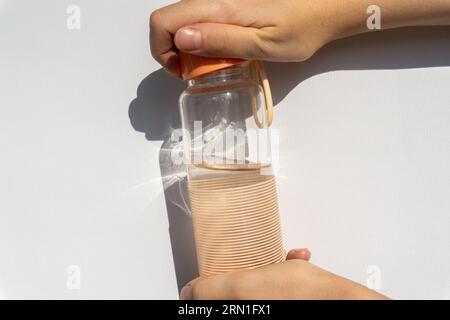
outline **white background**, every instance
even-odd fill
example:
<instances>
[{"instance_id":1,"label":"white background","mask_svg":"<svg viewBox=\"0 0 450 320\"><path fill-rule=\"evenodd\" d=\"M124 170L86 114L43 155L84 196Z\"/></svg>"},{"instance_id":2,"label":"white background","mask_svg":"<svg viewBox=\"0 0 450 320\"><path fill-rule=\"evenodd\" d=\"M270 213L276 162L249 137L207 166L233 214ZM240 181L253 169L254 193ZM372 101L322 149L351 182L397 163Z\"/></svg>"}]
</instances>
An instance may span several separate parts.
<instances>
[{"instance_id":1,"label":"white background","mask_svg":"<svg viewBox=\"0 0 450 320\"><path fill-rule=\"evenodd\" d=\"M82 0L0 0L0 298L178 298L177 287L195 275L188 217L178 208L176 184L164 192L161 176L172 173L160 148L170 129L179 125L177 98L184 85L168 77L150 57L148 45L148 17L150 12L170 1ZM368 267L375 264L381 273L381 292L395 298L450 298L450 28L425 28L391 31L355 37L329 45L308 62L293 64L268 64L276 104L274 128L280 130L280 168L278 183L283 228L286 247L309 247L315 264L364 284L369 277ZM68 31L66 9L70 3L79 5L82 11L81 30ZM67 268L71 265L79 266L81 273L81 290L69 290Z\"/></svg>"}]
</instances>

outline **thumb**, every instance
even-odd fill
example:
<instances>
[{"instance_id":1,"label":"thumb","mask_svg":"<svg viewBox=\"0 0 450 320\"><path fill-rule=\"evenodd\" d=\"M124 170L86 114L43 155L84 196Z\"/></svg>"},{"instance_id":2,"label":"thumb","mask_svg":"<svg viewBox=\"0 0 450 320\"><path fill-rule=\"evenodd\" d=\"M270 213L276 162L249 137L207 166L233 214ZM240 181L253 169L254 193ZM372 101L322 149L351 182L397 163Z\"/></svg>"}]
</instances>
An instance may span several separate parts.
<instances>
[{"instance_id":1,"label":"thumb","mask_svg":"<svg viewBox=\"0 0 450 320\"><path fill-rule=\"evenodd\" d=\"M293 249L289 251L287 255L286 260L294 260L296 259L309 261L311 257L311 253L308 249L304 248L300 249Z\"/></svg>"},{"instance_id":2,"label":"thumb","mask_svg":"<svg viewBox=\"0 0 450 320\"><path fill-rule=\"evenodd\" d=\"M181 51L197 55L209 57L239 58L246 59L263 59L263 52L260 45L262 41L258 35L259 29L234 25L210 23L201 23L181 28L176 32L174 40L176 47Z\"/></svg>"}]
</instances>

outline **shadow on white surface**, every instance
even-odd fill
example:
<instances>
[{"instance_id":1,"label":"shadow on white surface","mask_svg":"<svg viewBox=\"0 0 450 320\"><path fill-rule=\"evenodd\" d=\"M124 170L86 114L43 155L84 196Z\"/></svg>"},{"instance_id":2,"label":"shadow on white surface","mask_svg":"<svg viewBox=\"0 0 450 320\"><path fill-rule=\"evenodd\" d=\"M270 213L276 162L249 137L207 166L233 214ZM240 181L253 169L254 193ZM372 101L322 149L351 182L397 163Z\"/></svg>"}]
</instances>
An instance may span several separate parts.
<instances>
[{"instance_id":1,"label":"shadow on white surface","mask_svg":"<svg viewBox=\"0 0 450 320\"><path fill-rule=\"evenodd\" d=\"M422 68L445 66L450 66L450 27L421 27L416 28L405 28L360 35L336 41L319 50L313 57L302 63L266 63L273 94L274 104L278 104L301 82L316 75L332 71L355 70L380 70Z\"/></svg>"},{"instance_id":2,"label":"shadow on white surface","mask_svg":"<svg viewBox=\"0 0 450 320\"><path fill-rule=\"evenodd\" d=\"M137 98L132 101L129 107L130 122L135 130L144 133L147 140L152 141L163 141L159 154L159 161L169 224L169 233L179 292L187 282L198 276L198 270L193 231L192 220L185 203L187 198L186 191L185 169L181 166L174 166L170 158L171 151L178 145L171 142L170 137L173 130L181 127L178 105L178 98L185 86L182 82L168 75L164 70L160 69L147 76L140 84L137 90Z\"/></svg>"}]
</instances>

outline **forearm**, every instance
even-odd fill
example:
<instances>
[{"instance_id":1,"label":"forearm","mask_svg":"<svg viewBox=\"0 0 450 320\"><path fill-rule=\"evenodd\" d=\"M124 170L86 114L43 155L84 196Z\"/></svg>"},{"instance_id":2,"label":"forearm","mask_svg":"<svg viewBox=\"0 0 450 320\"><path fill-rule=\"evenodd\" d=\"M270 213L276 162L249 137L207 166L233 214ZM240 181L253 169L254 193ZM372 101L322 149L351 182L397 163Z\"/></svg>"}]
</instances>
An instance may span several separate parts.
<instances>
[{"instance_id":1,"label":"forearm","mask_svg":"<svg viewBox=\"0 0 450 320\"><path fill-rule=\"evenodd\" d=\"M333 10L336 17L334 26L335 28L334 35L334 39L341 38L356 34L370 31L367 26L366 22L370 15L367 11L370 5L377 5L380 9L381 25L381 29L388 29L401 27L416 26L450 25L450 0L378 0L374 1L366 0L331 0L334 6Z\"/></svg>"}]
</instances>

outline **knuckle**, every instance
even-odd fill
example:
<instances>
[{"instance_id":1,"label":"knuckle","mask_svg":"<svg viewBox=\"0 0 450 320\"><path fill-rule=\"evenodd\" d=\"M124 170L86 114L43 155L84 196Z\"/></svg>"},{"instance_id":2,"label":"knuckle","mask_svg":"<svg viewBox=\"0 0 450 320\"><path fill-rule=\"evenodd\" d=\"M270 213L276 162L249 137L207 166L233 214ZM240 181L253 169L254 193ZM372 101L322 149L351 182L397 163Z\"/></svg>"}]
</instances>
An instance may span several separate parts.
<instances>
[{"instance_id":1,"label":"knuckle","mask_svg":"<svg viewBox=\"0 0 450 320\"><path fill-rule=\"evenodd\" d=\"M214 12L216 17L222 17L224 23L225 22L229 19L229 17L233 16L236 10L236 0L213 0L215 1L211 1L212 8L212 12ZM223 21L218 21L221 22Z\"/></svg>"},{"instance_id":2,"label":"knuckle","mask_svg":"<svg viewBox=\"0 0 450 320\"><path fill-rule=\"evenodd\" d=\"M161 9L159 9L154 11L150 14L149 21L150 28L153 28L157 26L161 23L162 19L162 13Z\"/></svg>"}]
</instances>

